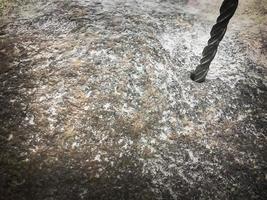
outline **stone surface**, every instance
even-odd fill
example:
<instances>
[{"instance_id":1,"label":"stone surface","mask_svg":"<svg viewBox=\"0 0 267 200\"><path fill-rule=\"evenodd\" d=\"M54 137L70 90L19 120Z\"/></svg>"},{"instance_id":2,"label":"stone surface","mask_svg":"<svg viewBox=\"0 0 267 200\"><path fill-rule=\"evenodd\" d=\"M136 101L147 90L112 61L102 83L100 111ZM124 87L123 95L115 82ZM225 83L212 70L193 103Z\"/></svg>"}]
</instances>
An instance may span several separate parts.
<instances>
[{"instance_id":1,"label":"stone surface","mask_svg":"<svg viewBox=\"0 0 267 200\"><path fill-rule=\"evenodd\" d=\"M63 1L49 0L33 0L20 3L10 3L3 13L0 23L0 151L0 199L11 200L29 200L134 199L266 199L267 174L266 169L266 101L267 94L266 47L266 1L251 1L241 2L237 13L230 25L205 83L199 84L192 82L189 78L189 74L199 62L201 53L209 37L209 31L217 16L221 1L173 0L70 0Z\"/></svg>"}]
</instances>

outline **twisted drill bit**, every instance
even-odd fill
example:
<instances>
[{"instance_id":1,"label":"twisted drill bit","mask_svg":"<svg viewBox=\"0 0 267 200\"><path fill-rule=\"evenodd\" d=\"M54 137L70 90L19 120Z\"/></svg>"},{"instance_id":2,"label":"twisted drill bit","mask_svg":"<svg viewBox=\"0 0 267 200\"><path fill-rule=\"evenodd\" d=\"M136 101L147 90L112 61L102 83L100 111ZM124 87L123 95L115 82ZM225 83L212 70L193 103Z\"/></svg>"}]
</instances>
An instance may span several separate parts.
<instances>
[{"instance_id":1,"label":"twisted drill bit","mask_svg":"<svg viewBox=\"0 0 267 200\"><path fill-rule=\"evenodd\" d=\"M210 35L211 36L209 40L208 39L208 44L204 49L202 53L202 59L200 60L200 64L198 65L193 73L191 73L191 78L192 80L200 83L205 81L205 78L209 70L209 67L217 52L218 47L220 42L223 38L226 32L228 23L234 14L237 8L238 4L238 0L224 0L221 6L220 11L220 15L217 19L216 23L212 28Z\"/></svg>"}]
</instances>

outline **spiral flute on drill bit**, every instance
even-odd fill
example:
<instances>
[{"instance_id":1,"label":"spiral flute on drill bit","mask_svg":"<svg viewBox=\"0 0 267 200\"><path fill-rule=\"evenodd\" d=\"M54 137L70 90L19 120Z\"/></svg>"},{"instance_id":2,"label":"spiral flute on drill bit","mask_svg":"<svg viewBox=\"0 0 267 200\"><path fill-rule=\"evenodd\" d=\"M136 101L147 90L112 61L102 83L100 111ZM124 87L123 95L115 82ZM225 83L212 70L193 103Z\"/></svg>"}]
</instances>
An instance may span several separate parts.
<instances>
[{"instance_id":1,"label":"spiral flute on drill bit","mask_svg":"<svg viewBox=\"0 0 267 200\"><path fill-rule=\"evenodd\" d=\"M204 49L202 53L202 59L200 60L200 64L196 67L195 71L191 74L191 79L197 82L204 82L206 77L209 70L209 67L217 52L218 47L220 42L223 38L226 32L228 23L234 14L237 8L238 4L238 0L224 0L221 6L220 11L220 15L217 19L216 23L213 27L211 31L210 36L211 36L208 42L208 44Z\"/></svg>"}]
</instances>

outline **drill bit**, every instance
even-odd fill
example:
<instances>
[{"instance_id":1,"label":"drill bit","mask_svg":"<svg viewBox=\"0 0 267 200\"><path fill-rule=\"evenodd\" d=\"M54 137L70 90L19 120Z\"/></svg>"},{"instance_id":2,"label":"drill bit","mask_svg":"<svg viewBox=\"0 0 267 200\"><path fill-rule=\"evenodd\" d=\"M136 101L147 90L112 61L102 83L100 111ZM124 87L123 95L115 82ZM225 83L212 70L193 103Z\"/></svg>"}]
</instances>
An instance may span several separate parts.
<instances>
[{"instance_id":1,"label":"drill bit","mask_svg":"<svg viewBox=\"0 0 267 200\"><path fill-rule=\"evenodd\" d=\"M191 78L192 80L200 83L205 81L205 77L206 77L209 70L209 67L217 52L218 47L220 42L223 38L226 32L228 23L234 14L238 6L238 0L224 0L221 6L220 11L220 15L217 19L217 20L216 24L212 27L212 29L210 33L210 39L208 40L208 44L204 49L202 53L202 59L200 60L200 64L196 67L195 71L191 73Z\"/></svg>"}]
</instances>

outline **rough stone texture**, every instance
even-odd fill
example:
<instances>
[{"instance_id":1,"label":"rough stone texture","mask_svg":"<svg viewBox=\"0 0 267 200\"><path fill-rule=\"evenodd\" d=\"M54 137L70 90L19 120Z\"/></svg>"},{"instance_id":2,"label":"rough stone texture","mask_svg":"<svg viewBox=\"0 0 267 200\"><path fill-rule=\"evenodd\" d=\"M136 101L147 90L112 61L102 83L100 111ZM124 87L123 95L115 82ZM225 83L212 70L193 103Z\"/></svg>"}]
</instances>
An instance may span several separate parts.
<instances>
[{"instance_id":1,"label":"rough stone texture","mask_svg":"<svg viewBox=\"0 0 267 200\"><path fill-rule=\"evenodd\" d=\"M70 0L64 1L48 0L34 0L10 4L1 17L0 28L0 200L57 200L146 199L266 199L267 164L266 139L267 124L266 107L267 97L266 40L267 36L266 1L241 1L237 14L232 20L227 33L220 46L218 53L205 83L199 84L192 82L189 78L189 74L199 62L201 53L209 37L209 31L216 18L221 1L173 0Z\"/></svg>"}]
</instances>

